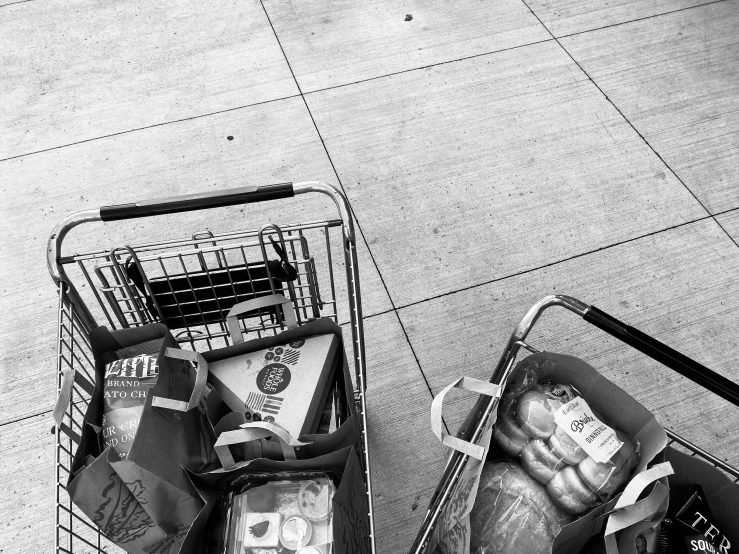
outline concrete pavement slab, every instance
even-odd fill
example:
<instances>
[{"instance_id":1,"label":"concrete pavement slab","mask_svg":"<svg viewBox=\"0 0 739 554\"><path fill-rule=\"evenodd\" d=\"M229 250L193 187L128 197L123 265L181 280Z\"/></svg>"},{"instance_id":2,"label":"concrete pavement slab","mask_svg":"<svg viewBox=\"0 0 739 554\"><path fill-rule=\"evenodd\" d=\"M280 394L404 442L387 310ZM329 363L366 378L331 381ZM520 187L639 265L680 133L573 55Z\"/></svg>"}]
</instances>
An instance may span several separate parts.
<instances>
[{"instance_id":1,"label":"concrete pavement slab","mask_svg":"<svg viewBox=\"0 0 739 554\"><path fill-rule=\"evenodd\" d=\"M0 20L0 48L3 71L0 90L3 101L0 111L0 160L103 136L240 107L297 94L297 88L259 0L211 0L204 2L166 0L154 3L141 0L111 3L98 0L38 0L4 6Z\"/></svg>"},{"instance_id":2,"label":"concrete pavement slab","mask_svg":"<svg viewBox=\"0 0 739 554\"><path fill-rule=\"evenodd\" d=\"M704 216L706 212L560 48L555 43L546 43L306 95L308 104L396 306L401 306L544 265Z\"/></svg>"},{"instance_id":3,"label":"concrete pavement slab","mask_svg":"<svg viewBox=\"0 0 739 554\"><path fill-rule=\"evenodd\" d=\"M739 246L739 208L715 217L717 221Z\"/></svg>"},{"instance_id":4,"label":"concrete pavement slab","mask_svg":"<svg viewBox=\"0 0 739 554\"><path fill-rule=\"evenodd\" d=\"M408 552L418 532L429 501L441 477L446 460L446 450L431 432L429 416L432 397L395 313L387 313L365 320L366 346L368 365L368 387L367 391L369 447L372 470L378 553L390 554Z\"/></svg>"},{"instance_id":5,"label":"concrete pavement slab","mask_svg":"<svg viewBox=\"0 0 739 554\"><path fill-rule=\"evenodd\" d=\"M550 35L519 0L501 0L491 3L463 0L452 4L438 0L432 2L412 0L400 4L386 1L319 0L314 2L289 2L266 0L264 5L302 91L306 92L359 81L416 68L550 39Z\"/></svg>"},{"instance_id":6,"label":"concrete pavement slab","mask_svg":"<svg viewBox=\"0 0 739 554\"><path fill-rule=\"evenodd\" d=\"M554 36L559 37L605 27L673 12L712 2L712 0L612 0L608 2L603 2L595 0L526 0L525 3L532 9Z\"/></svg>"},{"instance_id":7,"label":"concrete pavement slab","mask_svg":"<svg viewBox=\"0 0 739 554\"><path fill-rule=\"evenodd\" d=\"M739 44L736 39L739 22L739 2L730 0L563 39L562 44L625 116L712 214L739 207L739 113L736 106L739 93Z\"/></svg>"}]
</instances>

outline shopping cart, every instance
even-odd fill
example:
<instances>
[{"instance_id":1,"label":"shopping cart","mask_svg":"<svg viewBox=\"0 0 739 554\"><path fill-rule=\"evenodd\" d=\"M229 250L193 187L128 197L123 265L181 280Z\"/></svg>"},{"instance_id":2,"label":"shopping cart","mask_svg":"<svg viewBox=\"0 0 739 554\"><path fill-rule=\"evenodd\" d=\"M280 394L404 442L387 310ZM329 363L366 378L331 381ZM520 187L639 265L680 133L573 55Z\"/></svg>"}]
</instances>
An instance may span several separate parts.
<instances>
[{"instance_id":1,"label":"shopping cart","mask_svg":"<svg viewBox=\"0 0 739 554\"><path fill-rule=\"evenodd\" d=\"M568 296L552 295L544 298L529 309L512 334L490 380L494 384L505 385L513 369L518 354L522 348L536 354L538 350L525 341L536 322L545 310L554 306L560 306L579 315L586 321L663 364L739 407L739 386L689 358L632 327L625 324L595 307ZM450 456L439 484L431 500L420 530L411 549L411 554L424 554L432 552L435 546L432 540L445 508L452 497L468 462L469 456L455 450ZM465 420L457 436L465 441L478 445L491 416L497 409L499 398L481 396ZM733 467L667 429L668 446L672 446L699 457L727 473L739 485L739 470Z\"/></svg>"},{"instance_id":2,"label":"shopping cart","mask_svg":"<svg viewBox=\"0 0 739 554\"><path fill-rule=\"evenodd\" d=\"M48 244L47 259L50 273L59 290L58 335L58 392L71 399L55 408L55 479L56 517L55 552L121 552L72 504L65 490L84 415L93 389L95 371L88 335L99 323L114 329L139 326L154 321L166 322L182 347L202 351L230 345L229 329L224 316L234 304L268 294L282 294L291 299L299 325L326 316L338 323L348 314L356 379L354 397L359 415L363 466L369 510L370 551L375 552L370 468L366 427L366 372L361 299L354 228L347 201L337 189L320 181L249 187L112 206L75 213L62 220L53 231ZM63 256L61 243L72 228L87 222L106 222L282 199L309 193L325 194L335 202L339 215L298 224L268 223L259 228L215 234L209 231L195 233L189 238L122 246ZM275 307L248 312L239 323L243 333L278 334L285 325ZM343 283L335 281L335 267L344 264L346 294L340 294ZM343 249L343 256L336 256L336 249Z\"/></svg>"}]
</instances>

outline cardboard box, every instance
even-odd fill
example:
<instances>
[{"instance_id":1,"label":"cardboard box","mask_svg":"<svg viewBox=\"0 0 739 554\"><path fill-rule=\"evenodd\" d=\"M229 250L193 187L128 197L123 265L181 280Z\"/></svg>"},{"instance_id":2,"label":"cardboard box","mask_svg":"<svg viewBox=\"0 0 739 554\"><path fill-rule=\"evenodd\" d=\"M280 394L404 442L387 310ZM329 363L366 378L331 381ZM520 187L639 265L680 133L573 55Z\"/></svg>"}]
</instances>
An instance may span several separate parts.
<instances>
[{"instance_id":1,"label":"cardboard box","mask_svg":"<svg viewBox=\"0 0 739 554\"><path fill-rule=\"evenodd\" d=\"M276 423L283 427L294 437L314 433L317 429L336 369L343 357L338 353L339 337L332 333L313 336L264 349L223 359L209 363L209 381L232 410L247 414L247 419L253 418Z\"/></svg>"}]
</instances>

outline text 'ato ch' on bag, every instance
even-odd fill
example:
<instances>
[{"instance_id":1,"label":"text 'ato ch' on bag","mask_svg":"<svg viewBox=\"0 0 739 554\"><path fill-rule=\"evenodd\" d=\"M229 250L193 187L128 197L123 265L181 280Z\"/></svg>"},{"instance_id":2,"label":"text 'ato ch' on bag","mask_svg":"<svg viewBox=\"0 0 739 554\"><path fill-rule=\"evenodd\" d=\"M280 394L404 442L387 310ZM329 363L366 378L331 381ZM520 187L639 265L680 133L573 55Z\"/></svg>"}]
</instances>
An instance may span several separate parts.
<instances>
[{"instance_id":1,"label":"text 'ato ch' on bag","mask_svg":"<svg viewBox=\"0 0 739 554\"><path fill-rule=\"evenodd\" d=\"M228 413L218 394L207 385L204 364L198 364L199 354L181 349L163 324L151 324L140 327L111 331L101 326L90 333L91 348L95 359L95 384L84 421L67 488L71 499L109 539L130 553L189 553L209 514L207 508L209 492L194 486L189 472L201 472L217 466L213 423ZM63 385L60 403L69 402Z\"/></svg>"}]
</instances>

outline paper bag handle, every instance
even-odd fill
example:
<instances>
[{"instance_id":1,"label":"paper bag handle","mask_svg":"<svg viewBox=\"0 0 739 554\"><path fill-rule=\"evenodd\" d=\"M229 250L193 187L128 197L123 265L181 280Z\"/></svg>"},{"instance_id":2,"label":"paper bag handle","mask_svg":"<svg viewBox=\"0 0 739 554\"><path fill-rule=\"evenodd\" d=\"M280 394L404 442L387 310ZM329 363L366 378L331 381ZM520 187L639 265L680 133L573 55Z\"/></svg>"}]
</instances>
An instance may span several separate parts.
<instances>
[{"instance_id":1,"label":"paper bag handle","mask_svg":"<svg viewBox=\"0 0 739 554\"><path fill-rule=\"evenodd\" d=\"M208 371L208 364L199 353L193 351L167 347L165 351L164 357L169 358L190 361L195 364L196 376L195 384L190 398L188 402L156 396L152 397L152 406L154 407L170 409L178 411L185 412L190 410L197 406L205 389Z\"/></svg>"},{"instance_id":2,"label":"paper bag handle","mask_svg":"<svg viewBox=\"0 0 739 554\"><path fill-rule=\"evenodd\" d=\"M279 425L263 421L241 424L239 429L223 432L218 438L215 444L215 450L223 469L230 469L236 465L230 450L229 446L233 444L239 444L272 436L277 437L285 460L296 460L295 447L303 446L309 443L298 441L291 436L288 431Z\"/></svg>"},{"instance_id":3,"label":"paper bag handle","mask_svg":"<svg viewBox=\"0 0 739 554\"><path fill-rule=\"evenodd\" d=\"M448 434L442 430L442 407L444 398L449 391L453 388L458 388L492 397L500 397L502 390L501 386L469 377L461 377L443 389L434 399L431 406L431 426L432 430L436 436L443 444L460 452L481 461L483 459L485 448L479 445L474 444Z\"/></svg>"},{"instance_id":4,"label":"paper bag handle","mask_svg":"<svg viewBox=\"0 0 739 554\"><path fill-rule=\"evenodd\" d=\"M638 533L642 531L642 527L648 527L650 520L666 507L669 496L669 488L658 481L653 490L645 499L637 501L644 489L652 483L664 477L675 473L669 461L655 465L647 470L636 475L625 488L609 516L605 532L605 544L607 554L631 554L636 552L634 541ZM629 530L621 534L617 542L615 533L624 530ZM639 527L640 522L647 524Z\"/></svg>"},{"instance_id":5,"label":"paper bag handle","mask_svg":"<svg viewBox=\"0 0 739 554\"><path fill-rule=\"evenodd\" d=\"M70 404L75 383L92 396L94 389L93 384L83 375L71 367L62 371L59 392L52 413L52 418L55 424L50 431L54 434L57 428L63 432L77 444L81 442L81 436L63 421L66 411Z\"/></svg>"},{"instance_id":6,"label":"paper bag handle","mask_svg":"<svg viewBox=\"0 0 739 554\"><path fill-rule=\"evenodd\" d=\"M276 294L258 297L242 302L236 304L232 307L227 315L226 321L233 344L238 344L244 342L240 327L238 321L238 316L244 313L272 306L282 305L286 325L289 330L297 327L297 321L293 309L292 302L282 295Z\"/></svg>"}]
</instances>

